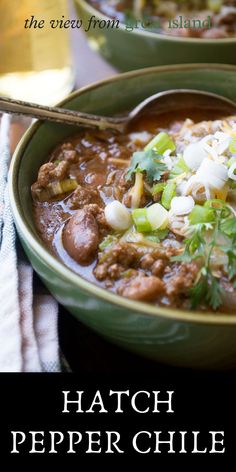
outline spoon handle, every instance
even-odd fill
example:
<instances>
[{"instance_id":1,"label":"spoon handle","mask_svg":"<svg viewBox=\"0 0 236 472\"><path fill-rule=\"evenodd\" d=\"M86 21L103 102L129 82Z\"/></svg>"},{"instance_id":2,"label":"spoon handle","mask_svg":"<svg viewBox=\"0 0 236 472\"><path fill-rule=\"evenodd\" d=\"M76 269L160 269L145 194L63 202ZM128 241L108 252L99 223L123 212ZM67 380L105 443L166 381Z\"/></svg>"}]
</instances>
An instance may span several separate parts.
<instances>
[{"instance_id":1,"label":"spoon handle","mask_svg":"<svg viewBox=\"0 0 236 472\"><path fill-rule=\"evenodd\" d=\"M31 103L0 96L0 112L12 114L29 116L33 118L42 119L72 125L95 127L102 129L112 129L122 131L126 118L114 118L99 116L61 108L38 105L38 104Z\"/></svg>"}]
</instances>

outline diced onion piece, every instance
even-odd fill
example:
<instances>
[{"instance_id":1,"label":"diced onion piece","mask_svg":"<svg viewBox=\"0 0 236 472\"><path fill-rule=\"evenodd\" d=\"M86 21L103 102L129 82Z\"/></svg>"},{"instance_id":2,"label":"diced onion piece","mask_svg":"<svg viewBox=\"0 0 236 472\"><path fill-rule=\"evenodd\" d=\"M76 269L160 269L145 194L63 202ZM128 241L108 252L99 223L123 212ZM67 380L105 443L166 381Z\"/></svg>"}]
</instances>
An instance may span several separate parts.
<instances>
[{"instance_id":1,"label":"diced onion piece","mask_svg":"<svg viewBox=\"0 0 236 472\"><path fill-rule=\"evenodd\" d=\"M206 190L205 183L203 182L199 182L199 179L197 179L196 175L192 175L194 176L191 176L187 183L186 183L184 191L185 195L189 195L191 193L195 201L201 202L202 201L206 200Z\"/></svg>"},{"instance_id":2,"label":"diced onion piece","mask_svg":"<svg viewBox=\"0 0 236 472\"><path fill-rule=\"evenodd\" d=\"M177 148L176 147L173 141L168 134L164 132L161 132L156 136L146 145L145 150L145 151L152 150L161 155L162 155L168 150L173 151Z\"/></svg>"},{"instance_id":3,"label":"diced onion piece","mask_svg":"<svg viewBox=\"0 0 236 472\"><path fill-rule=\"evenodd\" d=\"M207 153L204 149L203 146L204 142L203 144L200 140L199 142L189 144L185 149L183 154L183 158L188 167L193 170L197 170L200 166L203 160L207 157Z\"/></svg>"},{"instance_id":4,"label":"diced onion piece","mask_svg":"<svg viewBox=\"0 0 236 472\"><path fill-rule=\"evenodd\" d=\"M157 203L147 208L147 216L148 220L150 223L153 231L157 229L164 229L167 227L168 223L168 219L169 213L161 204Z\"/></svg>"},{"instance_id":5,"label":"diced onion piece","mask_svg":"<svg viewBox=\"0 0 236 472\"><path fill-rule=\"evenodd\" d=\"M197 172L197 175L202 175L206 177L208 172L214 174L214 176L218 178L223 180L227 180L227 170L225 166L221 164L215 162L210 159L206 158L202 161L202 162L200 167Z\"/></svg>"},{"instance_id":6,"label":"diced onion piece","mask_svg":"<svg viewBox=\"0 0 236 472\"><path fill-rule=\"evenodd\" d=\"M178 197L174 197L171 202L171 212L177 216L185 215L189 214L192 210L195 204L194 199L190 196L180 196Z\"/></svg>"},{"instance_id":7,"label":"diced onion piece","mask_svg":"<svg viewBox=\"0 0 236 472\"><path fill-rule=\"evenodd\" d=\"M141 232L150 232L152 229L152 227L148 219L147 214L147 209L145 208L139 208L141 209L137 209L133 210L132 214L133 220L135 224L137 231Z\"/></svg>"},{"instance_id":8,"label":"diced onion piece","mask_svg":"<svg viewBox=\"0 0 236 472\"><path fill-rule=\"evenodd\" d=\"M229 148L231 138L228 136L226 136L224 140L220 141L217 147L216 146L216 150L218 154L219 156L220 154L220 156L226 152Z\"/></svg>"},{"instance_id":9,"label":"diced onion piece","mask_svg":"<svg viewBox=\"0 0 236 472\"><path fill-rule=\"evenodd\" d=\"M136 143L141 143L145 145L146 143L150 141L152 135L149 133L145 131L140 131L142 132L136 132L130 133L129 138L130 136L130 140Z\"/></svg>"},{"instance_id":10,"label":"diced onion piece","mask_svg":"<svg viewBox=\"0 0 236 472\"><path fill-rule=\"evenodd\" d=\"M216 189L220 190L219 189L223 188L228 178L228 174L227 170L225 166L209 159L205 158L202 162L201 165L197 171L196 175L196 179L200 182L203 182L209 186L209 188Z\"/></svg>"},{"instance_id":11,"label":"diced onion piece","mask_svg":"<svg viewBox=\"0 0 236 472\"><path fill-rule=\"evenodd\" d=\"M230 167L228 171L228 177L231 178L231 179L236 181L236 176L235 172L236 168L236 162L234 162Z\"/></svg>"},{"instance_id":12,"label":"diced onion piece","mask_svg":"<svg viewBox=\"0 0 236 472\"><path fill-rule=\"evenodd\" d=\"M183 195L185 195L186 191L186 187L187 183L186 181L182 181L178 183L176 187L176 194L180 196Z\"/></svg>"},{"instance_id":13,"label":"diced onion piece","mask_svg":"<svg viewBox=\"0 0 236 472\"><path fill-rule=\"evenodd\" d=\"M105 217L108 224L115 230L120 231L124 231L128 229L131 225L132 223L132 219L130 214L127 208L120 202L116 200L107 205L105 208Z\"/></svg>"},{"instance_id":14,"label":"diced onion piece","mask_svg":"<svg viewBox=\"0 0 236 472\"><path fill-rule=\"evenodd\" d=\"M216 189L214 190L219 190L223 189L225 185L225 181L216 177L217 176L212 175L209 180L209 188Z\"/></svg>"}]
</instances>

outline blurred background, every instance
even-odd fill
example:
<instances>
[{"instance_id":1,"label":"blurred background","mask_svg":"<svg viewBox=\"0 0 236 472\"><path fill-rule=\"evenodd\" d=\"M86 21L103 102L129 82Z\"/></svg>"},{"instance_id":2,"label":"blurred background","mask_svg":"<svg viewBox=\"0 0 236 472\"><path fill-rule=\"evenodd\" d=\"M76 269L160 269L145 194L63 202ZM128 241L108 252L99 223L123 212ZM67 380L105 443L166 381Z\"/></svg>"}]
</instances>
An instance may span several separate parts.
<instances>
[{"instance_id":1,"label":"blurred background","mask_svg":"<svg viewBox=\"0 0 236 472\"><path fill-rule=\"evenodd\" d=\"M50 19L60 20L77 19L72 1L68 0L21 0L20 6L18 0L1 0L0 5L0 95L8 96L18 99L52 105L61 100L74 89L107 77L115 73L115 69L110 66L93 51L89 47L82 29L62 28L51 29Z\"/></svg>"}]
</instances>

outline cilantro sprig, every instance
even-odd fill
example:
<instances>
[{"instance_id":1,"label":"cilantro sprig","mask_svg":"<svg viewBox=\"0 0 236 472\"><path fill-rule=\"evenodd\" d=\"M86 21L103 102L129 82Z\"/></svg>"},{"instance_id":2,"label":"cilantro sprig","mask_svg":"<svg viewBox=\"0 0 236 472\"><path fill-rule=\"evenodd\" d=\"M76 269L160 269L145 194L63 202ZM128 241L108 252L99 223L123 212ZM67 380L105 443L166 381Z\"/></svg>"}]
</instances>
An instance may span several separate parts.
<instances>
[{"instance_id":1,"label":"cilantro sprig","mask_svg":"<svg viewBox=\"0 0 236 472\"><path fill-rule=\"evenodd\" d=\"M216 249L223 251L228 257L227 270L229 280L233 280L236 275L236 218L232 213L226 203L213 200L206 203L198 213L197 205L193 212L192 219L190 214L189 220L195 223L190 226L190 236L184 241L185 245L185 249L181 255L172 258L173 261L182 262L190 262L197 259L201 260L202 265L197 277L197 281L189 293L191 301L191 305L193 309L205 302L215 310L221 306L222 302L223 289L220 283L220 280L213 272L211 263L213 254ZM224 246L220 241L222 235L229 239L229 244ZM208 230L212 230L212 238L209 243L206 237Z\"/></svg>"},{"instance_id":2,"label":"cilantro sprig","mask_svg":"<svg viewBox=\"0 0 236 472\"><path fill-rule=\"evenodd\" d=\"M206 243L204 237L204 224L198 224L191 228L191 235L184 241L185 245L185 248L183 253L177 256L172 257L172 261L179 262L184 262L188 263L195 259L199 258L204 256L205 252L205 247Z\"/></svg>"},{"instance_id":3,"label":"cilantro sprig","mask_svg":"<svg viewBox=\"0 0 236 472\"><path fill-rule=\"evenodd\" d=\"M216 311L222 304L222 300L223 290L217 278L213 276L211 272L203 273L206 271L202 271L200 280L194 287L190 289L191 306L193 310L196 308L204 301Z\"/></svg>"},{"instance_id":4,"label":"cilantro sprig","mask_svg":"<svg viewBox=\"0 0 236 472\"><path fill-rule=\"evenodd\" d=\"M130 180L134 174L139 173L146 173L147 180L151 183L155 181L159 181L164 173L168 170L167 166L159 160L163 157L159 155L153 150L148 150L144 151L135 152L132 157L130 166L126 175L126 180Z\"/></svg>"}]
</instances>

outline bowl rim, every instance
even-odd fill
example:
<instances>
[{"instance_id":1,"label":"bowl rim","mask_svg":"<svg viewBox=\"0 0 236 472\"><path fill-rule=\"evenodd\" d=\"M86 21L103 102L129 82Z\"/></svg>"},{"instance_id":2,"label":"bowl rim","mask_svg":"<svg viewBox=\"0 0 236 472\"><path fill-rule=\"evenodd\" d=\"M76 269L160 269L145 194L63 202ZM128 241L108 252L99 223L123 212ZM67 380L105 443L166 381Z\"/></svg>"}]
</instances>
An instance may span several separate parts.
<instances>
[{"instance_id":1,"label":"bowl rim","mask_svg":"<svg viewBox=\"0 0 236 472\"><path fill-rule=\"evenodd\" d=\"M167 308L125 298L88 281L74 272L53 255L49 251L35 236L27 222L20 202L18 184L18 175L21 163L25 150L30 143L31 139L38 130L45 123L37 119L27 130L22 137L15 150L11 160L8 179L9 185L9 194L12 213L18 229L31 248L42 261L56 272L63 279L67 282L71 282L73 286L81 289L103 301L124 309L138 313L151 318L159 318L194 324L209 325L222 325L227 326L236 324L236 314L218 313L183 310L172 308ZM108 78L81 88L70 94L56 106L62 106L79 96L86 94L90 91L105 85L122 81L137 76L144 76L152 73L190 70L203 68L208 69L214 69L236 72L236 66L220 64L206 64L189 64L152 67L114 75Z\"/></svg>"},{"instance_id":2,"label":"bowl rim","mask_svg":"<svg viewBox=\"0 0 236 472\"><path fill-rule=\"evenodd\" d=\"M134 31L130 32L126 29L125 24L121 22L119 28L120 29L125 32L131 34L131 33L138 36L145 36L153 39L157 38L160 40L164 40L172 42L186 43L187 42L191 44L211 44L215 45L232 43L236 43L236 37L221 38L217 39L203 38L205 39L199 38L194 38L190 37L188 38L177 36L173 36L161 33L157 33L143 30L138 28ZM74 0L74 2L80 4L84 9L89 11L93 14L102 19L106 20L111 20L111 18L97 9L93 6L86 0Z\"/></svg>"}]
</instances>

